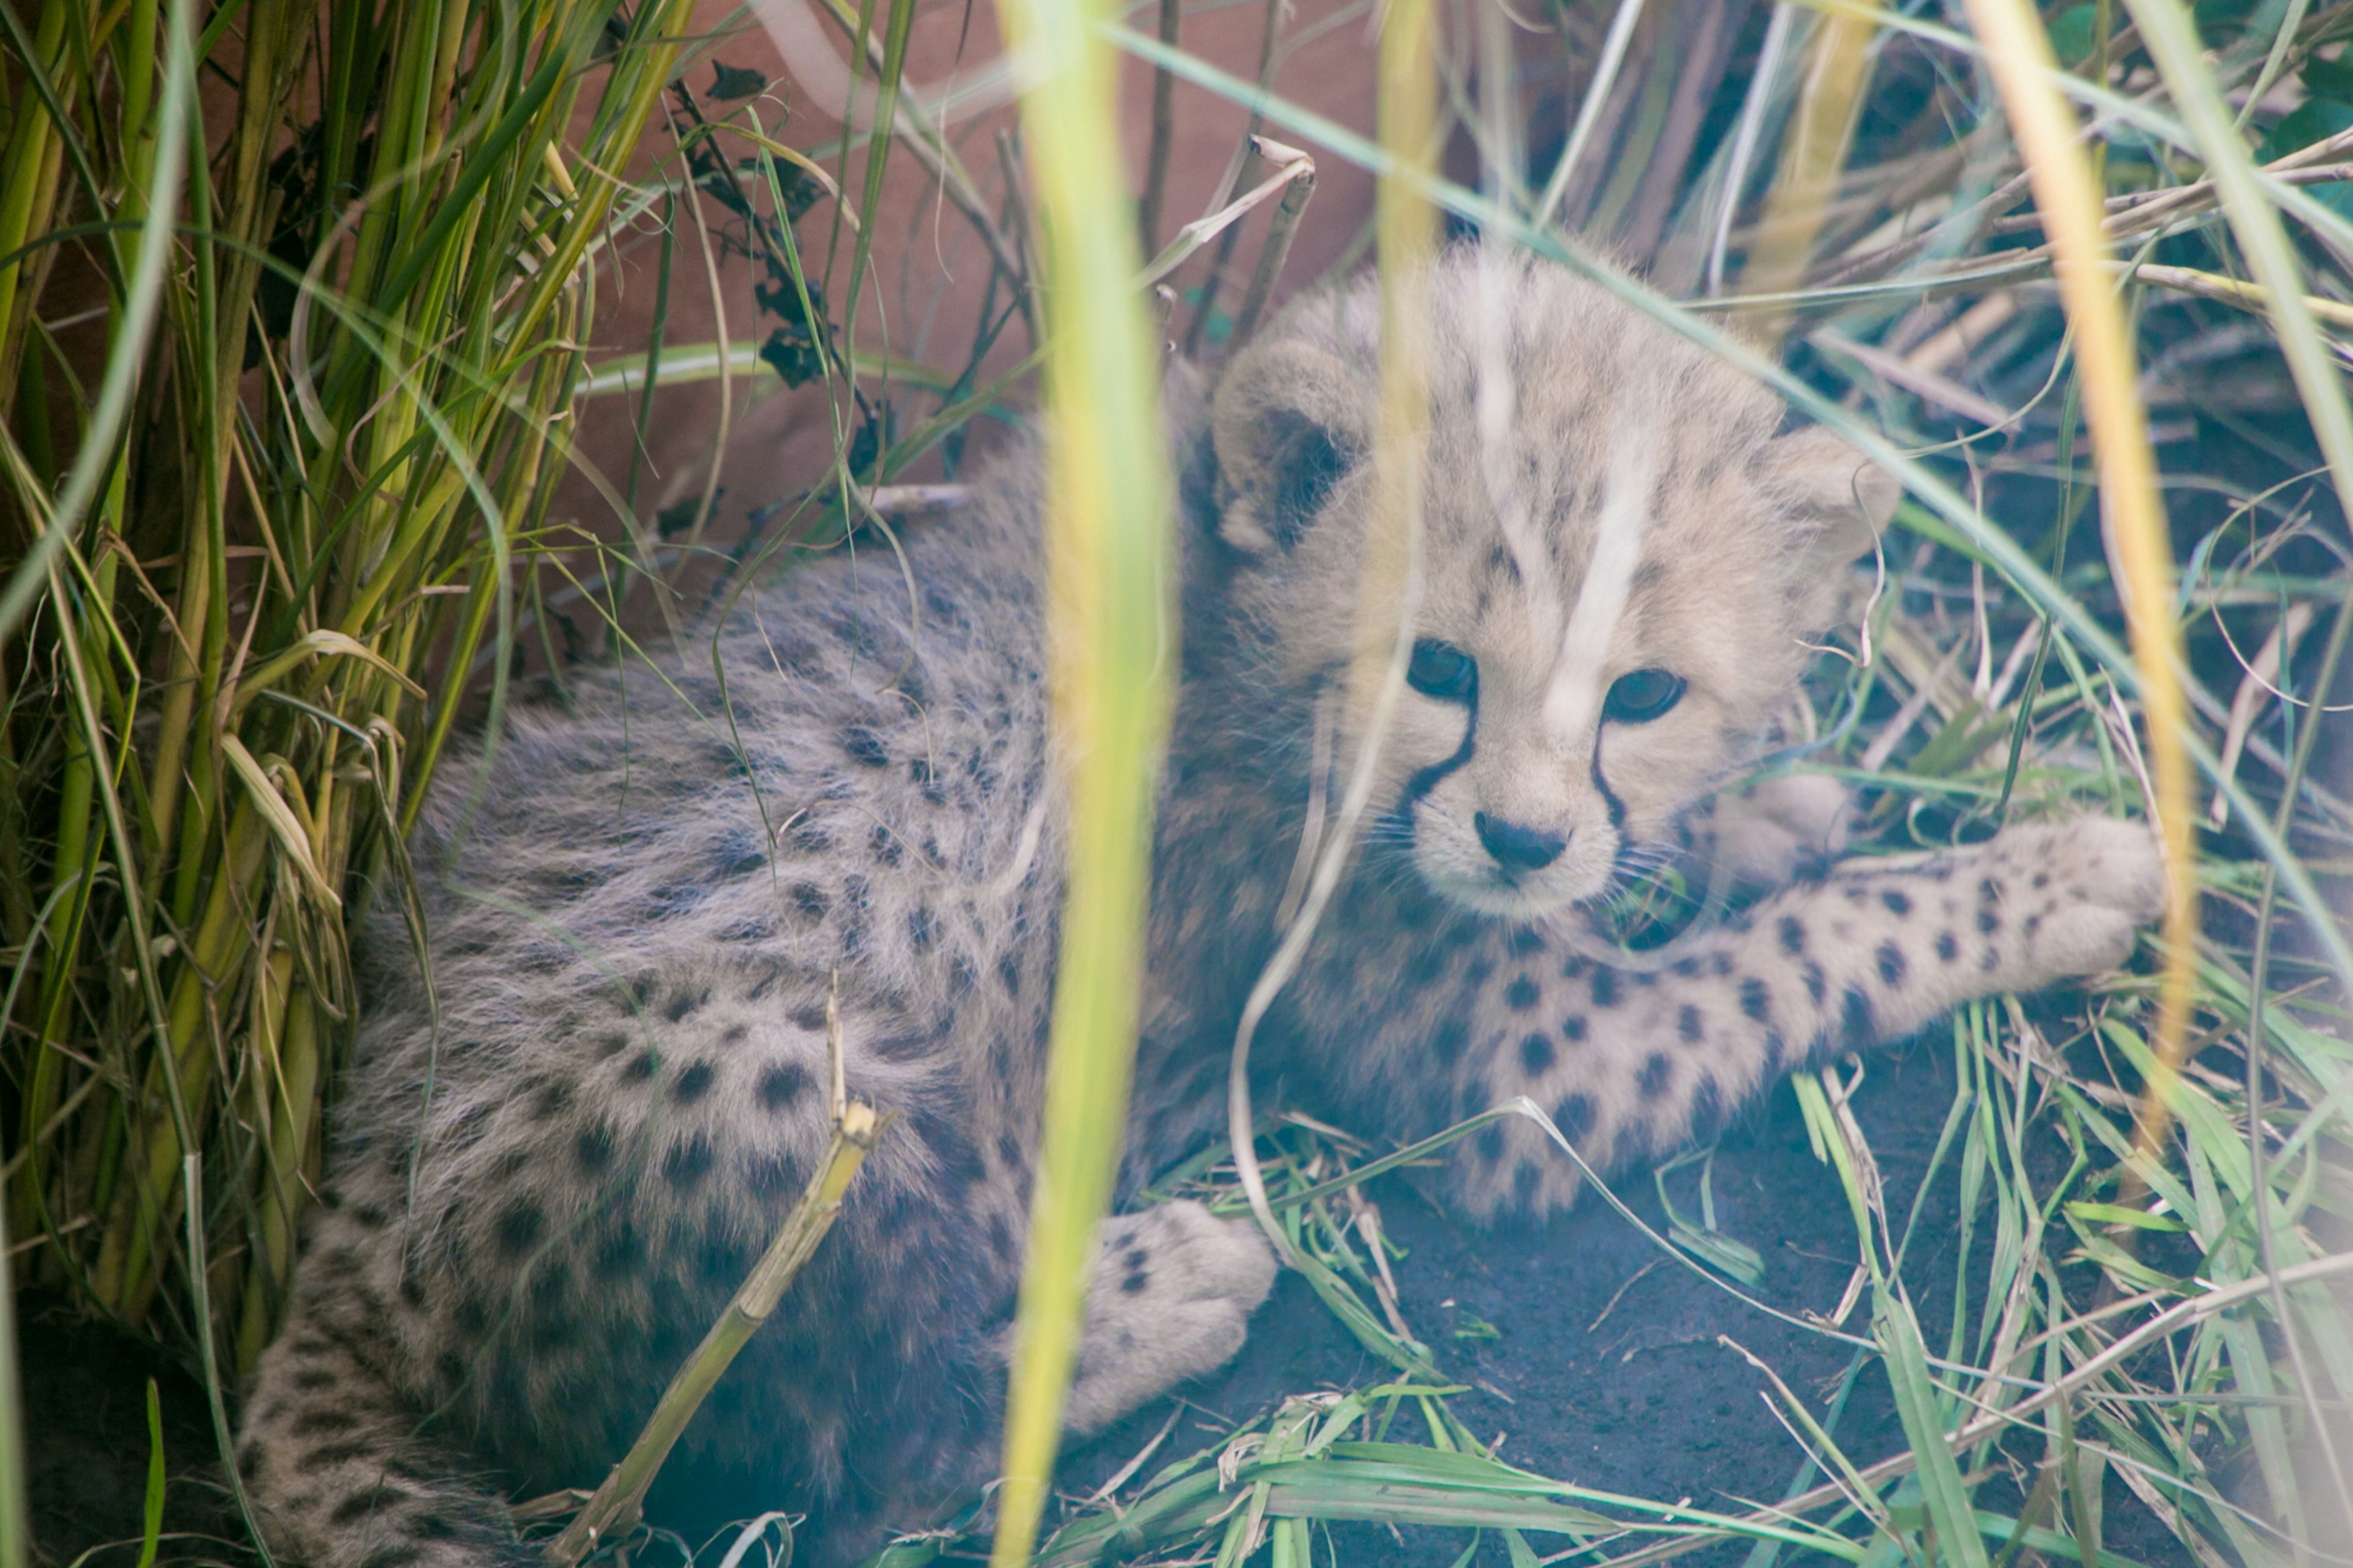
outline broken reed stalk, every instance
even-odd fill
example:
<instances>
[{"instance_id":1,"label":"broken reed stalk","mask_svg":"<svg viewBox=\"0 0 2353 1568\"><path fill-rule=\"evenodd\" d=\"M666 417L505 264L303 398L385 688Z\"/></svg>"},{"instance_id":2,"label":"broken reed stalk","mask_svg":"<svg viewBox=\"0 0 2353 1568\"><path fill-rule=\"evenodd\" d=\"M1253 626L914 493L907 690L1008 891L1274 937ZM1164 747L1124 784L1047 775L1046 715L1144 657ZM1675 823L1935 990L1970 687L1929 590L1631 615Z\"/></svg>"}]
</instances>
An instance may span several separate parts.
<instances>
[{"instance_id":1,"label":"broken reed stalk","mask_svg":"<svg viewBox=\"0 0 2353 1568\"><path fill-rule=\"evenodd\" d=\"M1153 256L1157 248L1157 234L1163 209L1174 136L1174 75L1163 65L1154 71L1150 116L1150 139L1144 191L1138 207L1139 250L1145 256ZM1182 0L1160 0L1157 21L1159 41L1173 48L1179 41L1182 16Z\"/></svg>"},{"instance_id":2,"label":"broken reed stalk","mask_svg":"<svg viewBox=\"0 0 2353 1568\"><path fill-rule=\"evenodd\" d=\"M2156 1160L2168 1117L2173 1082L2181 1064L2197 980L2198 902L2192 767L2185 742L2188 720L2179 671L2184 653L2174 605L2172 552L2140 394L2134 338L2110 281L2102 227L2105 205L2072 112L2049 78L2058 68L2046 30L2024 0L1968 0L1968 11L2021 151L2055 263L2074 349L2098 477L2102 515L2140 681L2151 781L2165 862L2164 965L2150 1046L2159 1071L2150 1077L2136 1121L2136 1154Z\"/></svg>"},{"instance_id":3,"label":"broken reed stalk","mask_svg":"<svg viewBox=\"0 0 2353 1568\"><path fill-rule=\"evenodd\" d=\"M543 1550L548 1562L568 1568L593 1553L607 1536L635 1529L644 1498L681 1434L737 1354L764 1324L837 1219L846 1192L888 1123L868 1104L849 1101L844 1090L838 999L828 997L828 1024L832 1066L832 1135L827 1152L800 1199L723 1313L665 1390L634 1444L569 1523Z\"/></svg>"},{"instance_id":4,"label":"broken reed stalk","mask_svg":"<svg viewBox=\"0 0 2353 1568\"><path fill-rule=\"evenodd\" d=\"M1250 284L1235 319L1230 342L1235 349L1249 342L1284 265L1301 217L1314 195L1316 174L1314 161L1303 153L1254 135L1250 142L1260 156L1287 164L1293 174L1269 226Z\"/></svg>"}]
</instances>

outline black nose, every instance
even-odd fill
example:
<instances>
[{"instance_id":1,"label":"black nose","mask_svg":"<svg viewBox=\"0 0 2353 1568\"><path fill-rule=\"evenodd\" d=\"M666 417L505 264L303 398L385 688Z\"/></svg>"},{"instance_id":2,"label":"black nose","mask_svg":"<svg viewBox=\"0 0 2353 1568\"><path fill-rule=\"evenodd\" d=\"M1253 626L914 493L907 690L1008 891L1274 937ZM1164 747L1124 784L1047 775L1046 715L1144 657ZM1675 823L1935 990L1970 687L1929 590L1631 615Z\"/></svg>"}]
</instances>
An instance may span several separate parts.
<instances>
[{"instance_id":1,"label":"black nose","mask_svg":"<svg viewBox=\"0 0 2353 1568\"><path fill-rule=\"evenodd\" d=\"M1536 870L1549 864L1558 857L1566 847L1567 837L1535 829L1494 818L1482 812L1474 816L1474 826L1480 840L1494 860L1509 870Z\"/></svg>"}]
</instances>

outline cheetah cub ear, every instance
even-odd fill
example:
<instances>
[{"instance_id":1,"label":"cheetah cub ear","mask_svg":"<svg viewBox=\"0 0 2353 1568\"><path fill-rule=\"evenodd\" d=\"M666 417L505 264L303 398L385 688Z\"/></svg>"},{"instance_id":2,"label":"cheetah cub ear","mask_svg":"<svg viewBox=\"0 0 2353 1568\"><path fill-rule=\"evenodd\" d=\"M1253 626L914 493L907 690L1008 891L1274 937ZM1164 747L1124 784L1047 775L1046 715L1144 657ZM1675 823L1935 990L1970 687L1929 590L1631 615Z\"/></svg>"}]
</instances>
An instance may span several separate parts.
<instances>
[{"instance_id":1,"label":"cheetah cub ear","mask_svg":"<svg viewBox=\"0 0 2353 1568\"><path fill-rule=\"evenodd\" d=\"M1371 414L1356 377L1335 356L1294 341L1271 341L1248 350L1222 377L1213 402L1211 424L1223 505L1219 532L1228 544L1252 555L1291 549L1337 484L1370 447Z\"/></svg>"},{"instance_id":2,"label":"cheetah cub ear","mask_svg":"<svg viewBox=\"0 0 2353 1568\"><path fill-rule=\"evenodd\" d=\"M1810 426L1768 442L1758 459L1759 486L1784 508L1788 538L1787 579L1800 618L1810 630L1826 625L1836 614L1837 586L1848 563L1871 552L1900 499L1901 489L1894 478L1870 462L1848 442L1825 427Z\"/></svg>"}]
</instances>

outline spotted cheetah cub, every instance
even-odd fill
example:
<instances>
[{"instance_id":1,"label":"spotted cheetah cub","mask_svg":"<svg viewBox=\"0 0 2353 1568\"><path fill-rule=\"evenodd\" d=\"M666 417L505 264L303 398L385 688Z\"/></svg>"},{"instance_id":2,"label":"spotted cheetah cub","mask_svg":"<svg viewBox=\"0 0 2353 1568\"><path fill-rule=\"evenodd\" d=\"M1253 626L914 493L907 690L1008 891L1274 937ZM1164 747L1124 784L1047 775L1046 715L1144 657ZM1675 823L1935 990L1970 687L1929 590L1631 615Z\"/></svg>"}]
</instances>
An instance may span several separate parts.
<instances>
[{"instance_id":1,"label":"spotted cheetah cub","mask_svg":"<svg viewBox=\"0 0 2353 1568\"><path fill-rule=\"evenodd\" d=\"M573 708L521 714L488 764L453 760L419 837L439 1024L396 929L366 943L368 1011L285 1324L248 1391L239 1462L279 1548L319 1568L467 1568L525 1559L501 1498L597 1482L793 1202L825 1140L826 996L838 984L850 1092L899 1112L822 1248L685 1434L652 1503L673 1523L807 1510L802 1551L845 1562L989 1471L1029 1198L1065 847L1044 688L1037 462L1026 447L996 467L970 513L909 539L904 564L837 558L801 566L654 668L580 675ZM1379 751L1371 829L1259 1047L1267 1092L1370 1133L1408 1137L1514 1092L1547 1105L1597 1165L1675 1148L1780 1074L1916 1028L1961 999L2113 967L2157 902L2158 862L2142 829L2105 819L2021 827L1953 854L1845 865L1766 896L1657 969L1597 965L1572 946L1577 910L1743 765L1832 614L1838 580L1893 504L1892 486L1824 431L1779 432L1783 410L1763 391L1563 270L1461 252L1438 268L1425 593L1404 700ZM1365 282L1300 303L1202 395L1181 373L1168 396L1184 543L1182 690L1160 816L1130 1183L1219 1124L1224 1064L1243 998L1272 948L1312 801L1335 798L1365 739L1344 693L1387 638L1364 639L1354 615L1377 370L1377 294ZM1175 1203L1107 1223L1070 1422L1083 1432L1231 1356L1274 1268L1253 1230ZM1552 1209L1574 1194L1573 1168L1521 1128L1493 1127L1464 1151L1451 1182L1469 1213ZM1504 321L1506 418L1480 422L1472 344Z\"/></svg>"}]
</instances>

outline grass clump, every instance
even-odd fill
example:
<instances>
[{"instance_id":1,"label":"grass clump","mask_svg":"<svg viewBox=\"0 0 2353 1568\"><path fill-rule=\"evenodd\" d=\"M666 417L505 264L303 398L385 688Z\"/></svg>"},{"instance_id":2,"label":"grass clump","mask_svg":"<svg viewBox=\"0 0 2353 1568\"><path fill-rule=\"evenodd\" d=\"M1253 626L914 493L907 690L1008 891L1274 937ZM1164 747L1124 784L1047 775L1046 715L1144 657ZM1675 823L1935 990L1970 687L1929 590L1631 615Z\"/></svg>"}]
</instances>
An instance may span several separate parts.
<instances>
[{"instance_id":1,"label":"grass clump","mask_svg":"<svg viewBox=\"0 0 2353 1568\"><path fill-rule=\"evenodd\" d=\"M486 699L495 725L517 613L512 560L543 537L596 304L595 263L644 192L624 181L689 39L686 5L254 4L216 13L181 0L100 6L54 0L5 40L9 105L0 155L0 939L5 942L6 1216L23 1273L121 1322L187 1345L213 1334L231 1371L264 1343L287 1286L292 1227L320 1160L320 1100L354 1022L345 921L364 888L403 897L402 838L454 725ZM485 693L471 679L479 656L496 647ZM214 1321L192 1317L200 1282Z\"/></svg>"}]
</instances>

